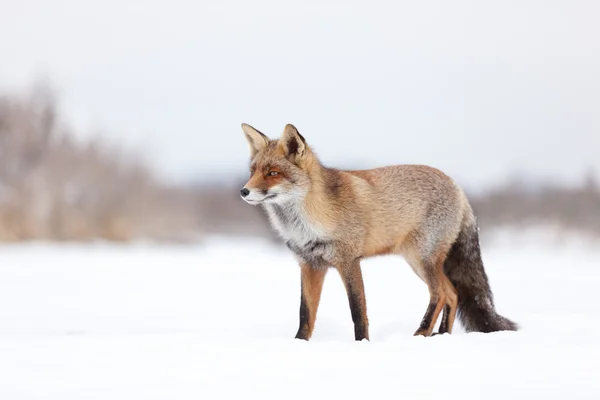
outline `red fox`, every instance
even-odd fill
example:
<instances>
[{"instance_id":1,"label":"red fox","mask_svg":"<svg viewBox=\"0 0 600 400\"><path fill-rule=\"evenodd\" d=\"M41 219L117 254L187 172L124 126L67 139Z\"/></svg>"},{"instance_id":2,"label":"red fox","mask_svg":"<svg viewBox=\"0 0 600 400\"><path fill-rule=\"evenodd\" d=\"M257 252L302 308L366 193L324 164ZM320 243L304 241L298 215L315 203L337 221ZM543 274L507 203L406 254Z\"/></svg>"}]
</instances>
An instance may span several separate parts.
<instances>
[{"instance_id":1,"label":"red fox","mask_svg":"<svg viewBox=\"0 0 600 400\"><path fill-rule=\"evenodd\" d=\"M347 294L356 340L370 339L365 295L360 261L369 257L392 254L401 255L415 272L427 285L430 297L429 305L414 335L430 336L442 310L438 334L451 333L457 314L467 332L488 332L517 329L517 324L496 313L492 294L481 256L476 218L464 192L452 179L437 169L421 165L401 165L380 167L368 170L341 170L324 166L304 138L293 125L287 124L279 140L272 140L248 124L241 125L250 147L250 178L241 191L241 196L249 205L263 205L272 225L298 259L301 272L301 291L298 329L295 339L311 340L325 276L330 267L336 268L341 277Z\"/></svg>"}]
</instances>

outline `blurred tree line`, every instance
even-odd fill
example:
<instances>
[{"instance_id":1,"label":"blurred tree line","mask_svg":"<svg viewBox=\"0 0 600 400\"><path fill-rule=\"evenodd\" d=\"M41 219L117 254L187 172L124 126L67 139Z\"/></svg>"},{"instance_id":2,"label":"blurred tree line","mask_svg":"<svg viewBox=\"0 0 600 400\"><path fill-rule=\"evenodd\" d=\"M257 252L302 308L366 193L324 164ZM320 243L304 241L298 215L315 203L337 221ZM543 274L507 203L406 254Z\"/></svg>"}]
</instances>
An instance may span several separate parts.
<instances>
[{"instance_id":1,"label":"blurred tree line","mask_svg":"<svg viewBox=\"0 0 600 400\"><path fill-rule=\"evenodd\" d=\"M0 93L0 242L35 240L58 241L78 241L93 240L128 241L142 239L183 242L197 240L212 234L252 236L277 240L262 209L244 204L238 196L245 179L232 179L230 184L170 185L157 179L142 160L98 140L77 140L70 127L62 121L53 92L47 85L39 84L24 93ZM566 228L600 236L600 188L595 176L590 174L585 184L577 189L548 185L527 185L509 184L470 198L483 229L505 226L515 227L550 223Z\"/></svg>"},{"instance_id":2,"label":"blurred tree line","mask_svg":"<svg viewBox=\"0 0 600 400\"><path fill-rule=\"evenodd\" d=\"M476 196L471 194L470 198L482 229L491 230L498 227L525 228L532 226L553 226L563 232L576 232L595 237L600 237L600 184L594 171L589 169L582 184L578 186L569 186L540 182L533 184L525 184L516 179L504 185L492 188Z\"/></svg>"}]
</instances>

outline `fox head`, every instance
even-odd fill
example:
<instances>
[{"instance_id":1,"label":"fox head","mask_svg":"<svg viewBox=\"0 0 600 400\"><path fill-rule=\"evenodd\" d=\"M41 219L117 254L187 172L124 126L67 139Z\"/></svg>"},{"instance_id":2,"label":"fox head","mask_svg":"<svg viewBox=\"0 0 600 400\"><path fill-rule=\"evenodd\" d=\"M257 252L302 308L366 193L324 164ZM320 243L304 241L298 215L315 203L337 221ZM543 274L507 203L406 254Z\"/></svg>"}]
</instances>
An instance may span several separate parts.
<instances>
[{"instance_id":1,"label":"fox head","mask_svg":"<svg viewBox=\"0 0 600 400\"><path fill-rule=\"evenodd\" d=\"M242 124L242 129L249 144L251 156L250 165L250 178L241 190L241 197L248 203L254 205L265 203L272 203L283 204L303 198L310 188L310 182L308 170L313 156L311 151L304 138L293 125L289 124L285 126L282 136L278 139L272 140L248 124Z\"/></svg>"}]
</instances>

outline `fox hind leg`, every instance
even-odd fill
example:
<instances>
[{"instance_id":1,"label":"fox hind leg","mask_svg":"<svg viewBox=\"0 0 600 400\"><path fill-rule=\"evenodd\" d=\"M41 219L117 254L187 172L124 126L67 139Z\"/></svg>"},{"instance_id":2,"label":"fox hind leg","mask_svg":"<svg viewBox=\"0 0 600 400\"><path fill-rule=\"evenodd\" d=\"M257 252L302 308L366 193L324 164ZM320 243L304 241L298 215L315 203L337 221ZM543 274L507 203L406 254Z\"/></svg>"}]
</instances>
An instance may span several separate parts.
<instances>
[{"instance_id":1,"label":"fox hind leg","mask_svg":"<svg viewBox=\"0 0 600 400\"><path fill-rule=\"evenodd\" d=\"M444 275L444 289L446 296L446 304L444 307L441 322L438 331L439 334L452 333L453 324L455 320L457 310L458 298L457 292L453 285L448 278Z\"/></svg>"},{"instance_id":2,"label":"fox hind leg","mask_svg":"<svg viewBox=\"0 0 600 400\"><path fill-rule=\"evenodd\" d=\"M445 280L447 280L443 272L443 259L438 258L435 260L424 260L420 262L420 269L422 272L422 277L428 287L430 295L430 301L421 322L419 328L415 331L414 336L430 336L436 323L440 313L447 302L447 293L445 287ZM450 322L448 317L448 322Z\"/></svg>"}]
</instances>

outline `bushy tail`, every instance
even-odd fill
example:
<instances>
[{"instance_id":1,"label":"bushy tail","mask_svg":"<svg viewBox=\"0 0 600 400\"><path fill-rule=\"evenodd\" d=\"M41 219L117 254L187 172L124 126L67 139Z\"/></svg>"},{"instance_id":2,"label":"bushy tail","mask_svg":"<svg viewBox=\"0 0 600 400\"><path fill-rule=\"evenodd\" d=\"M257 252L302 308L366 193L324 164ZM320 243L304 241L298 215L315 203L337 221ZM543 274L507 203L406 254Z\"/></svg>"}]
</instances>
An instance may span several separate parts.
<instances>
[{"instance_id":1,"label":"bushy tail","mask_svg":"<svg viewBox=\"0 0 600 400\"><path fill-rule=\"evenodd\" d=\"M518 327L516 323L496 313L492 294L481 256L478 231L474 218L472 216L463 225L461 232L452 247L444 264L444 271L458 292L458 308L457 315L467 332L489 332L509 330L515 331Z\"/></svg>"}]
</instances>

